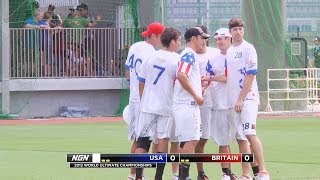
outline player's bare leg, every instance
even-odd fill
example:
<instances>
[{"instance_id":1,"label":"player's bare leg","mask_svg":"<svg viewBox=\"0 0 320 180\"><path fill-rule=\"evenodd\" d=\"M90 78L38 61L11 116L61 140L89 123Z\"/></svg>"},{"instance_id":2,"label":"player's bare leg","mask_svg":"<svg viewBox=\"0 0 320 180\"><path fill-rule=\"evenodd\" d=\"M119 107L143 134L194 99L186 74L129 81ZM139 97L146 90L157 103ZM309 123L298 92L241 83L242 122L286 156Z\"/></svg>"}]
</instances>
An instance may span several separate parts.
<instances>
[{"instance_id":1,"label":"player's bare leg","mask_svg":"<svg viewBox=\"0 0 320 180\"><path fill-rule=\"evenodd\" d=\"M134 180L135 179L136 169L134 168L130 168L130 175L128 176L128 180ZM137 142L138 141L134 140L131 147L130 153L134 154L137 147Z\"/></svg>"},{"instance_id":2,"label":"player's bare leg","mask_svg":"<svg viewBox=\"0 0 320 180\"><path fill-rule=\"evenodd\" d=\"M181 141L180 146L179 153L181 153L189 154L193 153L196 146L199 141L197 140L190 140L192 141L182 142ZM190 165L189 163L180 163L179 166L179 179L184 180L189 177L189 173Z\"/></svg>"},{"instance_id":3,"label":"player's bare leg","mask_svg":"<svg viewBox=\"0 0 320 180\"><path fill-rule=\"evenodd\" d=\"M168 146L169 138L164 138L166 139L158 139L157 150L158 152L156 153L168 153ZM165 163L158 163L157 165L155 177L155 180L162 180L163 172L165 167Z\"/></svg>"},{"instance_id":4,"label":"player's bare leg","mask_svg":"<svg viewBox=\"0 0 320 180\"><path fill-rule=\"evenodd\" d=\"M179 169L179 163L172 163L172 170L173 176L172 180L178 180L179 174L178 175L179 171L178 173ZM170 153L179 153L179 142L171 142L170 151Z\"/></svg>"},{"instance_id":5,"label":"player's bare leg","mask_svg":"<svg viewBox=\"0 0 320 180\"><path fill-rule=\"evenodd\" d=\"M258 176L259 170L258 164L256 160L255 158L253 163L251 163L251 165L254 176ZM251 152L253 152L252 149L251 144L250 146Z\"/></svg>"},{"instance_id":6,"label":"player's bare leg","mask_svg":"<svg viewBox=\"0 0 320 180\"><path fill-rule=\"evenodd\" d=\"M255 135L248 135L246 136L251 145L251 149L253 154L254 154L255 160L257 161L259 170L259 174L261 174L261 176L268 176L268 174L266 170L264 158L262 145L260 139Z\"/></svg>"},{"instance_id":7,"label":"player's bare leg","mask_svg":"<svg viewBox=\"0 0 320 180\"><path fill-rule=\"evenodd\" d=\"M232 173L231 168L231 164L229 163L221 163L221 167L224 174L223 176L227 176L227 177L229 176L231 180L235 180L236 178L234 174ZM230 147L229 145L225 146L219 146L219 153L226 154L224 153L229 153L231 152Z\"/></svg>"},{"instance_id":8,"label":"player's bare leg","mask_svg":"<svg viewBox=\"0 0 320 180\"><path fill-rule=\"evenodd\" d=\"M139 137L137 141L137 149L136 147L135 153L138 154L148 153L150 149L151 143L150 137ZM136 168L136 179L134 180L142 180L143 168Z\"/></svg>"},{"instance_id":9,"label":"player's bare leg","mask_svg":"<svg viewBox=\"0 0 320 180\"><path fill-rule=\"evenodd\" d=\"M251 153L249 145L249 142L246 140L237 140L239 148L239 152L242 153ZM251 176L250 175L251 168L250 163L243 163L241 164L242 168L242 176L248 178L248 180Z\"/></svg>"},{"instance_id":10,"label":"player's bare leg","mask_svg":"<svg viewBox=\"0 0 320 180\"><path fill-rule=\"evenodd\" d=\"M158 151L158 144L154 142L152 142L152 147L151 145L152 149L151 152L153 153L157 153ZM158 141L158 140L157 139L157 141Z\"/></svg>"},{"instance_id":11,"label":"player's bare leg","mask_svg":"<svg viewBox=\"0 0 320 180\"><path fill-rule=\"evenodd\" d=\"M205 174L203 166L203 163L195 163L197 164L198 176L198 180L209 180L209 179ZM195 151L193 152L198 153L204 153L204 148L207 141L207 139L200 139L200 140L195 147Z\"/></svg>"}]
</instances>

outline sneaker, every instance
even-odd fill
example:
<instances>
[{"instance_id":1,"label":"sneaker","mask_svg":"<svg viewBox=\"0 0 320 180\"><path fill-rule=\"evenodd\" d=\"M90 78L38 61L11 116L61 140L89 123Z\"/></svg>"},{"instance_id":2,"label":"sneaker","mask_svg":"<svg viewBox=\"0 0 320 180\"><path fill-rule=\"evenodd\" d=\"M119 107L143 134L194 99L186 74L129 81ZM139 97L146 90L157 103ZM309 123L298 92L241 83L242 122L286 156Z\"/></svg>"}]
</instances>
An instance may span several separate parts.
<instances>
[{"instance_id":1,"label":"sneaker","mask_svg":"<svg viewBox=\"0 0 320 180\"><path fill-rule=\"evenodd\" d=\"M127 178L127 180L135 180L136 175L134 174L129 174Z\"/></svg>"},{"instance_id":2,"label":"sneaker","mask_svg":"<svg viewBox=\"0 0 320 180\"><path fill-rule=\"evenodd\" d=\"M174 173L172 177L172 180L179 180L179 175L175 173Z\"/></svg>"},{"instance_id":3,"label":"sneaker","mask_svg":"<svg viewBox=\"0 0 320 180\"><path fill-rule=\"evenodd\" d=\"M237 180L238 179L237 176L233 173L231 173L230 179L233 180Z\"/></svg>"},{"instance_id":4,"label":"sneaker","mask_svg":"<svg viewBox=\"0 0 320 180\"><path fill-rule=\"evenodd\" d=\"M202 175L197 177L197 180L209 180L208 176L204 174L202 174Z\"/></svg>"},{"instance_id":5,"label":"sneaker","mask_svg":"<svg viewBox=\"0 0 320 180\"><path fill-rule=\"evenodd\" d=\"M127 180L135 180L136 179L136 175L134 174L129 174L127 178ZM142 180L147 180L143 175Z\"/></svg>"},{"instance_id":6,"label":"sneaker","mask_svg":"<svg viewBox=\"0 0 320 180\"><path fill-rule=\"evenodd\" d=\"M231 180L231 177L225 174L223 175L221 180Z\"/></svg>"},{"instance_id":7,"label":"sneaker","mask_svg":"<svg viewBox=\"0 0 320 180\"><path fill-rule=\"evenodd\" d=\"M269 174L266 172L261 172L263 173L260 172L256 177L255 175L255 180L270 180Z\"/></svg>"},{"instance_id":8,"label":"sneaker","mask_svg":"<svg viewBox=\"0 0 320 180\"><path fill-rule=\"evenodd\" d=\"M252 177L244 175L242 175L242 176L237 179L239 180L253 180Z\"/></svg>"}]
</instances>

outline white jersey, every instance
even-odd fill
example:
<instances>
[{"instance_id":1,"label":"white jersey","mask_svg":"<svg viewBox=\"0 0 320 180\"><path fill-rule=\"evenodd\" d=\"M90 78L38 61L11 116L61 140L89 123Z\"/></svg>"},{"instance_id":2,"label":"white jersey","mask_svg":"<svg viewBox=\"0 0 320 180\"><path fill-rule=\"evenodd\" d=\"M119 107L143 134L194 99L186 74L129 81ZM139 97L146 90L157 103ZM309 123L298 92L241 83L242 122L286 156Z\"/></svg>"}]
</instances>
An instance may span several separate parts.
<instances>
[{"instance_id":1,"label":"white jersey","mask_svg":"<svg viewBox=\"0 0 320 180\"><path fill-rule=\"evenodd\" d=\"M219 55L220 50L216 48L208 47L207 48L206 53L202 54L197 54L196 59L199 60L200 72L201 77L207 75L209 75L208 69L207 69L209 61L213 61L212 60L218 53ZM204 103L201 107L212 107L212 104L210 87L209 87L204 91L203 95Z\"/></svg>"},{"instance_id":2,"label":"white jersey","mask_svg":"<svg viewBox=\"0 0 320 180\"><path fill-rule=\"evenodd\" d=\"M179 63L177 71L177 73L180 72L185 73L188 77L189 82L197 95L200 97L202 97L201 79L199 62L196 58L196 54L191 48L187 47L181 53L179 59ZM189 104L196 105L195 100L192 95L183 88L178 80L175 81L173 100L173 103L184 104Z\"/></svg>"},{"instance_id":3,"label":"white jersey","mask_svg":"<svg viewBox=\"0 0 320 180\"><path fill-rule=\"evenodd\" d=\"M210 87L212 101L214 110L223 110L228 109L227 98L227 83L212 81L211 84L211 89ZM219 53L212 59L210 59L207 69L208 69L211 75L216 75L218 76L225 75L226 67L226 55Z\"/></svg>"},{"instance_id":4,"label":"white jersey","mask_svg":"<svg viewBox=\"0 0 320 180\"><path fill-rule=\"evenodd\" d=\"M140 72L138 76L139 81L145 83L144 89L141 101L141 111L165 116L172 116L172 103L174 82L176 77L176 71L178 64L179 58L179 54L163 50L158 50L155 55L146 59L142 64Z\"/></svg>"},{"instance_id":5,"label":"white jersey","mask_svg":"<svg viewBox=\"0 0 320 180\"><path fill-rule=\"evenodd\" d=\"M234 108L235 105L243 86L244 78L249 74L257 74L257 54L255 49L252 44L245 41L243 41L240 45L236 46L231 46L227 51L227 86L228 104L229 108ZM245 100L255 100L259 102L259 96L257 83L255 78L253 82L252 86L249 92L245 98Z\"/></svg>"},{"instance_id":6,"label":"white jersey","mask_svg":"<svg viewBox=\"0 0 320 180\"><path fill-rule=\"evenodd\" d=\"M156 51L154 47L150 44L145 41L141 41L141 42L134 43L130 48L128 54L127 59L125 64L126 68L130 70L130 95L129 100L133 102L140 102L139 89L139 82L137 78L139 73L142 62L147 58L153 55Z\"/></svg>"}]
</instances>

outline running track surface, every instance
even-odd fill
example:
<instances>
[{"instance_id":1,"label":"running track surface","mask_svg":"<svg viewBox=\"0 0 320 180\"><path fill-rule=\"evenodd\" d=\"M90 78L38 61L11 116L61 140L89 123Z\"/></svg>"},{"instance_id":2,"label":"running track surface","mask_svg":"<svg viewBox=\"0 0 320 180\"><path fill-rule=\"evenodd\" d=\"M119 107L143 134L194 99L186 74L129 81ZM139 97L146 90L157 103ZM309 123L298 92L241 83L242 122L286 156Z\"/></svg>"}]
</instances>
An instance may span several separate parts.
<instances>
[{"instance_id":1,"label":"running track surface","mask_svg":"<svg viewBox=\"0 0 320 180\"><path fill-rule=\"evenodd\" d=\"M58 117L42 119L21 119L5 120L1 120L0 118L0 125L22 125L41 124L54 124L75 123L81 123L110 122L119 122L124 120L121 116L114 117L116 116L111 116L109 117L96 117L76 118L66 118ZM320 117L320 113L316 113L314 112L312 113L292 113L286 114L288 113L274 114L259 114L258 116L263 119L266 118L296 118L303 119L303 117Z\"/></svg>"}]
</instances>

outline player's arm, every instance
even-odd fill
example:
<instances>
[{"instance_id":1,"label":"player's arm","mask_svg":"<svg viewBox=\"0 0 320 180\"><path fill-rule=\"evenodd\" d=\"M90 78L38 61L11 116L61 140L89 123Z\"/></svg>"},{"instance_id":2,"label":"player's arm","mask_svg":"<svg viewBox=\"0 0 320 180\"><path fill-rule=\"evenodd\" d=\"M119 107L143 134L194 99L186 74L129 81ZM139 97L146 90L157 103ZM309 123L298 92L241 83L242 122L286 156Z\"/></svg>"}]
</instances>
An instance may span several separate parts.
<instances>
[{"instance_id":1,"label":"player's arm","mask_svg":"<svg viewBox=\"0 0 320 180\"><path fill-rule=\"evenodd\" d=\"M227 82L227 78L225 74L223 75L216 75L215 69L212 64L214 64L208 60L206 67L206 73L210 75L203 76L201 79L202 81L206 81L210 82L213 81L225 83ZM225 63L225 69L226 67L226 61Z\"/></svg>"},{"instance_id":2,"label":"player's arm","mask_svg":"<svg viewBox=\"0 0 320 180\"><path fill-rule=\"evenodd\" d=\"M177 74L177 78L179 81L182 87L189 93L194 97L198 96L197 95L189 82L188 78L186 74L182 72L178 72Z\"/></svg>"},{"instance_id":3,"label":"player's arm","mask_svg":"<svg viewBox=\"0 0 320 180\"><path fill-rule=\"evenodd\" d=\"M251 89L253 82L255 78L255 74L249 74L245 76L242 90L240 92L238 99L240 101L244 101L245 99L245 98Z\"/></svg>"},{"instance_id":4,"label":"player's arm","mask_svg":"<svg viewBox=\"0 0 320 180\"><path fill-rule=\"evenodd\" d=\"M227 82L227 77L224 75L209 75L211 76L206 76L202 77L202 81L213 81L225 83Z\"/></svg>"},{"instance_id":5,"label":"player's arm","mask_svg":"<svg viewBox=\"0 0 320 180\"><path fill-rule=\"evenodd\" d=\"M140 81L139 84L139 91L140 99L141 99L144 89L145 83Z\"/></svg>"},{"instance_id":6,"label":"player's arm","mask_svg":"<svg viewBox=\"0 0 320 180\"><path fill-rule=\"evenodd\" d=\"M130 87L130 71L132 67L133 69L132 64L132 63L134 59L134 55L132 53L133 49L131 47L128 52L127 58L125 64L125 76Z\"/></svg>"},{"instance_id":7,"label":"player's arm","mask_svg":"<svg viewBox=\"0 0 320 180\"><path fill-rule=\"evenodd\" d=\"M245 75L243 85L239 95L236 103L235 110L237 112L241 112L243 105L243 103L247 95L251 89L252 87L252 85L257 73L257 56L256 51L253 46L252 47L248 49L248 52L246 64L246 70L247 70Z\"/></svg>"},{"instance_id":8,"label":"player's arm","mask_svg":"<svg viewBox=\"0 0 320 180\"><path fill-rule=\"evenodd\" d=\"M177 78L181 85L195 100L198 105L202 105L203 103L203 98L198 96L189 81L189 80L188 76L190 75L194 65L195 59L195 57L193 53L186 53L181 57L180 62L177 73ZM200 81L199 83L201 83Z\"/></svg>"},{"instance_id":9,"label":"player's arm","mask_svg":"<svg viewBox=\"0 0 320 180\"><path fill-rule=\"evenodd\" d=\"M130 69L128 68L129 69L126 68L125 75L126 78L129 84L130 81Z\"/></svg>"},{"instance_id":10,"label":"player's arm","mask_svg":"<svg viewBox=\"0 0 320 180\"><path fill-rule=\"evenodd\" d=\"M202 105L203 103L203 98L198 96L193 88L190 83L188 77L185 73L181 72L178 72L177 74L177 78L179 81L182 87L189 93L190 93L193 98L194 98L198 105Z\"/></svg>"},{"instance_id":11,"label":"player's arm","mask_svg":"<svg viewBox=\"0 0 320 180\"><path fill-rule=\"evenodd\" d=\"M146 64L148 64L147 60L148 62L147 58L141 65L141 68L137 78L139 82L139 95L141 100L141 96L142 97L145 85L146 74L147 72L148 65Z\"/></svg>"}]
</instances>

